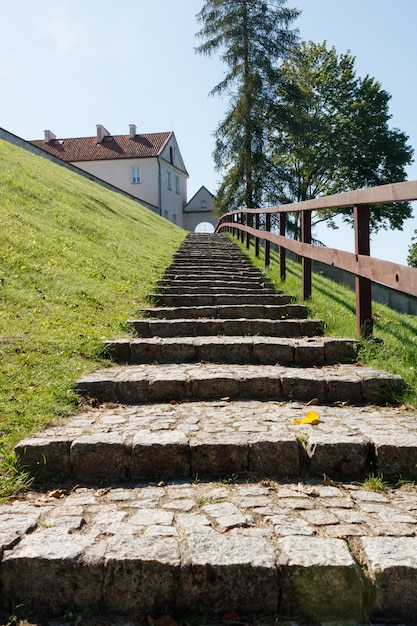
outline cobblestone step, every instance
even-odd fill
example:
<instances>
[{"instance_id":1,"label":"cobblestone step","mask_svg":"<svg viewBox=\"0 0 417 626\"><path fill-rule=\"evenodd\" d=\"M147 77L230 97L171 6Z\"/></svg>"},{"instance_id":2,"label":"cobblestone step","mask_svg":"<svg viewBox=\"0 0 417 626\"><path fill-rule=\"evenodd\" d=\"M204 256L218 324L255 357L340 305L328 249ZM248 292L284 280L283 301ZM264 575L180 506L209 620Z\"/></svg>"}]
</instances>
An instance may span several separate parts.
<instances>
[{"instance_id":1,"label":"cobblestone step","mask_svg":"<svg viewBox=\"0 0 417 626\"><path fill-rule=\"evenodd\" d=\"M174 282L163 290L163 294L170 295L175 295L184 293L200 295L223 294L238 295L244 298L247 296L256 296L259 294L275 294L275 290L271 287L254 284L249 285L239 284L235 286L226 284L223 286L206 286L195 283L194 286L190 285L185 289L180 286L176 286Z\"/></svg>"},{"instance_id":2,"label":"cobblestone step","mask_svg":"<svg viewBox=\"0 0 417 626\"><path fill-rule=\"evenodd\" d=\"M228 293L221 294L217 293L207 294L201 294L183 293L175 295L171 294L164 294L152 293L147 297L157 306L175 307L190 306L211 306L238 305L243 303L251 305L277 305L290 303L292 299L289 295L274 293L265 293L263 291L253 294L246 293L243 299L240 295L236 295Z\"/></svg>"},{"instance_id":3,"label":"cobblestone step","mask_svg":"<svg viewBox=\"0 0 417 626\"><path fill-rule=\"evenodd\" d=\"M174 279L161 279L157 284L158 289L163 290L172 287L176 287L186 291L190 288L194 288L197 287L201 289L208 288L222 288L229 287L251 289L261 289L265 287L271 288L271 286L261 279L254 277L251 279L238 280L230 278L226 279L220 278L204 279L198 280L190 278L181 278L177 277Z\"/></svg>"},{"instance_id":4,"label":"cobblestone step","mask_svg":"<svg viewBox=\"0 0 417 626\"><path fill-rule=\"evenodd\" d=\"M192 319L207 318L228 319L232 318L263 319L279 320L287 317L292 318L307 318L307 310L305 306L296 304L269 305L245 304L237 304L235 305L203 306L163 307L154 307L145 309L143 312L145 316L161 319Z\"/></svg>"},{"instance_id":5,"label":"cobblestone step","mask_svg":"<svg viewBox=\"0 0 417 626\"><path fill-rule=\"evenodd\" d=\"M332 406L279 402L218 400L210 402L168 402L157 404L126 406L112 403L80 413L63 425L52 427L19 443L16 452L24 465L34 472L45 471L53 476L60 474L88 484L109 484L123 480L144 481L220 478L239 474L241 478L322 478L324 473L333 479L361 480L371 471L393 481L417 477L417 443L416 412L411 409L397 409L372 406L359 407L338 405ZM298 423L313 408L320 417L316 425Z\"/></svg>"},{"instance_id":6,"label":"cobblestone step","mask_svg":"<svg viewBox=\"0 0 417 626\"><path fill-rule=\"evenodd\" d=\"M321 403L331 403L339 401L347 401L352 404L370 403L375 404L390 402L402 390L402 377L365 367L357 367L353 365L338 365L313 368L289 368L284 366L223 364L220 369L218 365L210 363L192 364L138 365L117 366L95 372L79 379L76 385L76 392L94 398L100 402L140 403L145 402L199 400L218 399L226 396L235 399L253 399L308 400L317 397Z\"/></svg>"},{"instance_id":7,"label":"cobblestone step","mask_svg":"<svg viewBox=\"0 0 417 626\"><path fill-rule=\"evenodd\" d=\"M198 281L212 279L216 280L220 276L227 279L252 282L252 281L269 283L268 279L260 272L254 268L245 270L239 269L227 269L223 267L216 269L211 266L208 268L202 268L198 265L192 266L181 269L177 269L167 270L161 280L174 280L186 278Z\"/></svg>"},{"instance_id":8,"label":"cobblestone step","mask_svg":"<svg viewBox=\"0 0 417 626\"><path fill-rule=\"evenodd\" d=\"M31 493L0 508L2 558L0 571L1 605L11 612L21 603L44 615L55 616L86 610L146 619L146 615L223 613L232 607L241 614L271 615L281 623L286 619L304 617L308 623L358 624L378 617L387 622L410 624L417 615L417 538L413 535L417 517L417 494L400 489L374 493L352 484L292 483L280 484L270 480L248 484L234 484L232 479L225 483L186 482L168 485L91 488L80 487L41 494Z\"/></svg>"},{"instance_id":9,"label":"cobblestone step","mask_svg":"<svg viewBox=\"0 0 417 626\"><path fill-rule=\"evenodd\" d=\"M185 267L182 269L168 269L164 274L164 278L170 280L180 278L189 278L194 280L217 279L220 277L235 280L264 281L268 282L267 278L258 270L252 267L253 268L242 269L242 266L238 269L227 269L223 267L216 270L213 270L212 266L203 268L194 265Z\"/></svg>"},{"instance_id":10,"label":"cobblestone step","mask_svg":"<svg viewBox=\"0 0 417 626\"><path fill-rule=\"evenodd\" d=\"M323 325L321 320L303 319L281 319L277 320L265 319L248 319L244 318L230 319L207 319L203 318L193 319L147 319L138 320L128 320L129 324L140 337L166 337L222 335L227 336L248 336L261 335L273 337L308 337L319 336L323 334Z\"/></svg>"},{"instance_id":11,"label":"cobblestone step","mask_svg":"<svg viewBox=\"0 0 417 626\"><path fill-rule=\"evenodd\" d=\"M198 362L254 364L318 366L328 364L355 362L357 355L358 343L351 340L326 338L296 339L284 339L268 336L244 337L240 336L208 337L189 337L178 337L126 338L106 342L106 353L113 361L121 363L175 363Z\"/></svg>"}]
</instances>

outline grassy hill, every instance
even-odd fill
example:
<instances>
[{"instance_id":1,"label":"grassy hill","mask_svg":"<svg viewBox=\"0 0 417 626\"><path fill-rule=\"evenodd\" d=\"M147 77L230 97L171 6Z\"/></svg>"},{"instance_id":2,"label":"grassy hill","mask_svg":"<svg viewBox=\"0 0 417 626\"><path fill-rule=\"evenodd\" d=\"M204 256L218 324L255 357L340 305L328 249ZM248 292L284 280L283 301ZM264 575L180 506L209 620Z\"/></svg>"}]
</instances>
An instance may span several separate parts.
<instances>
[{"instance_id":1,"label":"grassy hill","mask_svg":"<svg viewBox=\"0 0 417 626\"><path fill-rule=\"evenodd\" d=\"M0 497L8 494L22 477L15 469L12 451L14 444L24 436L74 411L77 401L69 390L80 375L100 365L102 340L125 334L124 321L140 312L146 303L146 295L163 272L186 233L133 201L110 191L47 160L0 140L0 476Z\"/></svg>"}]
</instances>

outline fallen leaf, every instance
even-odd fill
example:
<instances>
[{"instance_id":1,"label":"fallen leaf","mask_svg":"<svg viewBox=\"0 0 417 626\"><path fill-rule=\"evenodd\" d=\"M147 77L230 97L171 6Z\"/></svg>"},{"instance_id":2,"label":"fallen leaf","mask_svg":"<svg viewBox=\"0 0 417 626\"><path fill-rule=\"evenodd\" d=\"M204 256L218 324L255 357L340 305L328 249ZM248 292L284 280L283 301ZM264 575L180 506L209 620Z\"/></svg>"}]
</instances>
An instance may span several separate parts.
<instances>
[{"instance_id":1,"label":"fallen leaf","mask_svg":"<svg viewBox=\"0 0 417 626\"><path fill-rule=\"evenodd\" d=\"M344 487L342 483L338 481L335 481L331 479L325 474L323 474L323 485L326 486L330 486L334 487L343 488Z\"/></svg>"},{"instance_id":2,"label":"fallen leaf","mask_svg":"<svg viewBox=\"0 0 417 626\"><path fill-rule=\"evenodd\" d=\"M313 398L313 399L309 401L306 405L307 406L314 406L319 404L319 398Z\"/></svg>"},{"instance_id":3,"label":"fallen leaf","mask_svg":"<svg viewBox=\"0 0 417 626\"><path fill-rule=\"evenodd\" d=\"M223 616L222 619L222 623L230 624L233 623L241 623L241 620L239 615L234 611L226 611Z\"/></svg>"},{"instance_id":4,"label":"fallen leaf","mask_svg":"<svg viewBox=\"0 0 417 626\"><path fill-rule=\"evenodd\" d=\"M71 493L67 490L63 489L56 489L49 492L48 493L48 497L55 498L59 499L65 496L67 496Z\"/></svg>"},{"instance_id":5,"label":"fallen leaf","mask_svg":"<svg viewBox=\"0 0 417 626\"><path fill-rule=\"evenodd\" d=\"M172 405L177 405L178 403L178 401L176 400L171 400L169 404Z\"/></svg>"},{"instance_id":6,"label":"fallen leaf","mask_svg":"<svg viewBox=\"0 0 417 626\"><path fill-rule=\"evenodd\" d=\"M231 398L229 397L223 397L219 399L223 402L230 402Z\"/></svg>"},{"instance_id":7,"label":"fallen leaf","mask_svg":"<svg viewBox=\"0 0 417 626\"><path fill-rule=\"evenodd\" d=\"M315 411L308 411L305 417L301 419L298 419L294 418L292 423L298 425L303 424L307 424L316 425L320 421L320 417L318 413Z\"/></svg>"}]
</instances>

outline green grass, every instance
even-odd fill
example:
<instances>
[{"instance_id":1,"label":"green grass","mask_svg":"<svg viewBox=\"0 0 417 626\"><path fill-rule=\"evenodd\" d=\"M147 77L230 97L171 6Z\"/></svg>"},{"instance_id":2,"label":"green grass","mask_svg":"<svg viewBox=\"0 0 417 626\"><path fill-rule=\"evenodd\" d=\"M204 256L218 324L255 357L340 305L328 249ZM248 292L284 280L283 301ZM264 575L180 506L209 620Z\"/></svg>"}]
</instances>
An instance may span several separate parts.
<instances>
[{"instance_id":1,"label":"green grass","mask_svg":"<svg viewBox=\"0 0 417 626\"><path fill-rule=\"evenodd\" d=\"M377 474L373 473L365 479L366 480L359 484L364 488L371 491L383 491L387 489L389 485L388 482L383 479L383 475L378 472Z\"/></svg>"},{"instance_id":2,"label":"green grass","mask_svg":"<svg viewBox=\"0 0 417 626\"><path fill-rule=\"evenodd\" d=\"M71 391L78 376L97 368L102 362L102 340L126 334L125 320L139 313L146 304L146 295L163 272L186 233L133 201L110 191L47 160L0 140L0 500L21 488L25 473L16 470L13 447L21 438L77 410L77 399Z\"/></svg>"},{"instance_id":3,"label":"green grass","mask_svg":"<svg viewBox=\"0 0 417 626\"><path fill-rule=\"evenodd\" d=\"M375 368L401 375L406 383L404 395L400 400L405 403L417 407L417 317L399 313L382 304L373 303L374 328L373 337L379 341L362 341L359 354L360 361ZM349 287L334 282L318 274L313 274L312 283L312 297L306 303L311 317L325 321L325 334L338 337L356 337L355 294ZM265 274L277 288L291 295L300 303L302 295L300 264L286 260L286 282L281 282L279 275L279 261L277 253L271 250L271 265ZM253 245L248 252L245 245L239 244L257 267L264 268L263 249L259 258L255 257Z\"/></svg>"}]
</instances>

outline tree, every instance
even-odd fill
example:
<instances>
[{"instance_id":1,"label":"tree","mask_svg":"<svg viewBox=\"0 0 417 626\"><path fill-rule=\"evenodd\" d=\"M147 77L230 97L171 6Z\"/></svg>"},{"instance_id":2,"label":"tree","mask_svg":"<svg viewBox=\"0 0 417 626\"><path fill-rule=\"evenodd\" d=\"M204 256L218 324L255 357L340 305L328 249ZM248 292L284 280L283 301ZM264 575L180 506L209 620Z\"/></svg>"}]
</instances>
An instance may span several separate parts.
<instances>
[{"instance_id":1,"label":"tree","mask_svg":"<svg viewBox=\"0 0 417 626\"><path fill-rule=\"evenodd\" d=\"M270 190L270 202L284 204L355 189L402 181L406 179L405 167L412 162L413 150L407 143L408 137L397 129L390 129L388 123L391 117L388 110L390 96L375 79L367 76L363 79L357 77L354 68L355 59L349 53L338 55L335 48L327 49L326 42L320 45L304 41L281 66L281 80L278 86L275 114L270 125L270 148L276 171L274 183ZM404 221L412 214L410 203L372 206L371 215L371 230L394 228L401 229ZM329 225L334 227L333 212L325 211L319 219L330 219ZM347 209L341 211L344 221L351 222L352 212Z\"/></svg>"},{"instance_id":2,"label":"tree","mask_svg":"<svg viewBox=\"0 0 417 626\"><path fill-rule=\"evenodd\" d=\"M197 52L207 55L220 51L220 57L227 67L225 78L212 90L211 95L227 93L230 97L230 104L225 118L219 125L215 133L216 139L214 157L216 169L225 173L216 195L216 208L222 212L243 206L250 208L260 206L263 200L266 182L269 177L271 166L266 150L266 135L267 123L278 79L278 60L285 58L297 40L296 32L288 29L300 12L286 7L287 0L207 0L196 18L202 27L196 36L203 41L197 48Z\"/></svg>"},{"instance_id":3,"label":"tree","mask_svg":"<svg viewBox=\"0 0 417 626\"><path fill-rule=\"evenodd\" d=\"M416 240L416 236L411 238L414 243L410 244L408 251L407 262L407 263L410 267L417 268L417 245ZM415 231L415 235L417 235L417 231Z\"/></svg>"}]
</instances>

